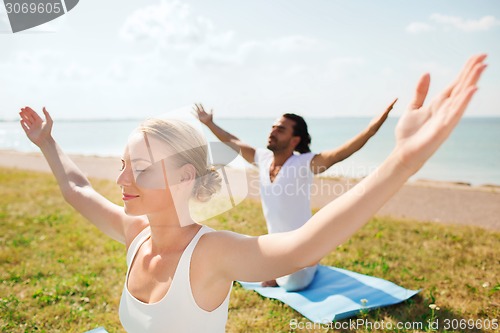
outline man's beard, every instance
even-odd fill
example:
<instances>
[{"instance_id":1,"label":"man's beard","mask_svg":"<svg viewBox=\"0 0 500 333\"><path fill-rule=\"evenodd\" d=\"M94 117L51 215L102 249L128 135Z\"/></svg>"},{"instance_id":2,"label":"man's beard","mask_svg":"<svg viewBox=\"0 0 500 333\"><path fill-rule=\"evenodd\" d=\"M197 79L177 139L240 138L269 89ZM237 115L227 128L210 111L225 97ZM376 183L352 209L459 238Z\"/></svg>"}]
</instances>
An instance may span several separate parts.
<instances>
[{"instance_id":1,"label":"man's beard","mask_svg":"<svg viewBox=\"0 0 500 333\"><path fill-rule=\"evenodd\" d=\"M267 148L273 152L279 152L287 149L290 142L280 142L275 138L271 138L271 141L268 143Z\"/></svg>"}]
</instances>

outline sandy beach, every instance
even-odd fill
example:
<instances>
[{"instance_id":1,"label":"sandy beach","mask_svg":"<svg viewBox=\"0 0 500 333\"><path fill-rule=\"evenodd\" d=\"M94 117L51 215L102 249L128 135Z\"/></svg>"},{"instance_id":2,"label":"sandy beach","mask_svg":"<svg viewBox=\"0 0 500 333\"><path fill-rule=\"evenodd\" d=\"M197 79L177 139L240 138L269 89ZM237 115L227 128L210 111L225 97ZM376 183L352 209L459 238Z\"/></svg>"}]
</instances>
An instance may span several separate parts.
<instances>
[{"instance_id":1,"label":"sandy beach","mask_svg":"<svg viewBox=\"0 0 500 333\"><path fill-rule=\"evenodd\" d=\"M478 226L495 231L500 231L500 187L490 186L479 186L475 187L464 184L421 180L407 183L376 215L415 220ZM73 155L72 159L88 177L115 180L121 164L117 158ZM316 177L312 192L312 208L319 208L348 190L357 182L351 179L335 179ZM45 159L38 153L25 153L1 150L0 155L0 166L46 172L50 171ZM249 169L247 176L250 197L258 198L257 173ZM248 186L243 183L237 186Z\"/></svg>"}]
</instances>

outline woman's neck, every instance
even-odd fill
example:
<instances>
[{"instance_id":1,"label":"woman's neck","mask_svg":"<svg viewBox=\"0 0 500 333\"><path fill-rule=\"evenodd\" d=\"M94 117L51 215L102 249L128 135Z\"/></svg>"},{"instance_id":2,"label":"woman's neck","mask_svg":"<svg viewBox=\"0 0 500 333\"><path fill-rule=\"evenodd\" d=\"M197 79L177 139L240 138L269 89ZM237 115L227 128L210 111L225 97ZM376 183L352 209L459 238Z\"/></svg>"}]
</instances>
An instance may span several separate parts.
<instances>
[{"instance_id":1,"label":"woman's neck","mask_svg":"<svg viewBox=\"0 0 500 333\"><path fill-rule=\"evenodd\" d=\"M188 243L201 226L194 221L189 214L180 214L174 210L158 214L148 214L149 225L151 230L152 251L159 253L179 250L185 248L186 242Z\"/></svg>"}]
</instances>

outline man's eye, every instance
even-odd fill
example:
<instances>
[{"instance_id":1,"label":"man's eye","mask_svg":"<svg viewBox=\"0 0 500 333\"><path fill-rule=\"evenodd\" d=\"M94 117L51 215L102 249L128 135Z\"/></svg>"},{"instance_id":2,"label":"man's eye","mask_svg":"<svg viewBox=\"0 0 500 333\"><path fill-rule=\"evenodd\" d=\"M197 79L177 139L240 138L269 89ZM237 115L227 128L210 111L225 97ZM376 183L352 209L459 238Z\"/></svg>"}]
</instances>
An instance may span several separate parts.
<instances>
[{"instance_id":1,"label":"man's eye","mask_svg":"<svg viewBox=\"0 0 500 333\"><path fill-rule=\"evenodd\" d=\"M123 171L125 168L125 163L123 160L122 163L121 167L119 171Z\"/></svg>"}]
</instances>

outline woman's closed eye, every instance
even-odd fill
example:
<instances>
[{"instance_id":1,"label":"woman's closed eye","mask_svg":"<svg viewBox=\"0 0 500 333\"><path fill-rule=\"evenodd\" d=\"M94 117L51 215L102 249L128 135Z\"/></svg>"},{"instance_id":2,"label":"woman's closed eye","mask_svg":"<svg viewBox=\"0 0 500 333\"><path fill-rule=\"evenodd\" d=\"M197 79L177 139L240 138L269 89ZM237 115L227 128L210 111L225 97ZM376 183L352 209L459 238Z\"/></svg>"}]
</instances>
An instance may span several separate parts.
<instances>
[{"instance_id":1,"label":"woman's closed eye","mask_svg":"<svg viewBox=\"0 0 500 333\"><path fill-rule=\"evenodd\" d=\"M151 163L147 162L140 160L142 161L132 161L132 162L131 166L134 173L136 175L142 174L149 170L152 166Z\"/></svg>"},{"instance_id":2,"label":"woman's closed eye","mask_svg":"<svg viewBox=\"0 0 500 333\"><path fill-rule=\"evenodd\" d=\"M135 173L141 173L145 172L148 168L148 166L144 166L138 167L138 166L133 169L134 174ZM123 160L121 160L121 169L120 167L119 171L123 171L124 170L126 166L126 162Z\"/></svg>"}]
</instances>

